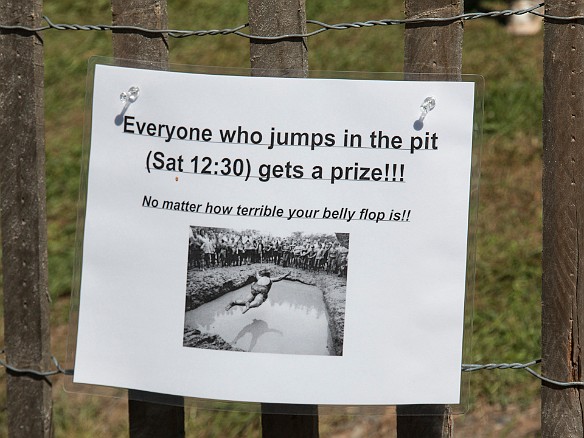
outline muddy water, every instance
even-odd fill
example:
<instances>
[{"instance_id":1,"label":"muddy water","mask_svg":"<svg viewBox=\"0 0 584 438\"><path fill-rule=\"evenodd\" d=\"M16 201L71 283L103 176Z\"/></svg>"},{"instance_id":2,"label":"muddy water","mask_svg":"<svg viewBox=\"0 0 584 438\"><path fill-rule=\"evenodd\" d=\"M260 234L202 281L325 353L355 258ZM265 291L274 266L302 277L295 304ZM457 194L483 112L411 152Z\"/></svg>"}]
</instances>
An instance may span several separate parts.
<instances>
[{"instance_id":1,"label":"muddy water","mask_svg":"<svg viewBox=\"0 0 584 438\"><path fill-rule=\"evenodd\" d=\"M242 314L243 307L235 306L227 312L225 308L232 300L245 299L250 293L250 285L227 294L186 313L185 325L204 332L218 335L235 347L252 352L321 355L329 355L329 347L332 343L328 327L328 319L321 291L315 287L296 282L284 280L273 284L267 300L260 307L250 309L247 313Z\"/></svg>"}]
</instances>

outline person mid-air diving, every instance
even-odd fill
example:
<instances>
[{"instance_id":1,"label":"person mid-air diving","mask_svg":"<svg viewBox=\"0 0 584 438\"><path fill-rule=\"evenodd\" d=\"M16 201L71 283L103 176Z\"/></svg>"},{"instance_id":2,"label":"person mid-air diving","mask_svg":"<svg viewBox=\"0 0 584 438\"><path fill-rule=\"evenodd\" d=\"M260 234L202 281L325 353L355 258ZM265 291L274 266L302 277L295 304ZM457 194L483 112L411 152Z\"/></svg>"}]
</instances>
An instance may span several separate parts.
<instances>
[{"instance_id":1,"label":"person mid-air diving","mask_svg":"<svg viewBox=\"0 0 584 438\"><path fill-rule=\"evenodd\" d=\"M257 281L252 284L251 287L250 293L246 299L233 301L226 306L226 311L230 310L233 306L246 306L242 313L245 313L252 308L256 308L263 304L266 300L273 283L280 281L289 276L292 273L290 272L280 277L273 279L270 278L270 272L264 271L262 275L258 270L255 275Z\"/></svg>"}]
</instances>

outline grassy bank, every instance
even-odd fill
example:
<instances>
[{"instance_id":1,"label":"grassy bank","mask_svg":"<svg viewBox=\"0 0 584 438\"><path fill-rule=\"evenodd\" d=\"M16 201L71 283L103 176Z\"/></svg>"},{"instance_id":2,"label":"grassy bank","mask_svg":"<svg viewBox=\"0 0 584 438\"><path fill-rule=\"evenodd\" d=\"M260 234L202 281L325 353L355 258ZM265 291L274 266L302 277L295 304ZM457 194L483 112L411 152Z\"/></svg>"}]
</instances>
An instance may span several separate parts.
<instances>
[{"instance_id":1,"label":"grassy bank","mask_svg":"<svg viewBox=\"0 0 584 438\"><path fill-rule=\"evenodd\" d=\"M542 36L520 38L507 35L497 20L482 19L465 23L463 72L484 75L486 83L484 136L477 250L477 269L472 356L472 362L521 362L539 357L541 269L541 156ZM54 354L60 359L65 357L68 304L72 274L79 179L87 60L92 55L110 56L112 52L110 33L49 31L43 34L45 45L45 97L50 289L53 300L52 329ZM327 32L308 40L310 67L321 70L402 71L403 58L403 26ZM88 396L69 395L61 392L58 378L55 385L55 418L56 436L127 436L127 419L125 402ZM471 397L476 406L531 406L538 393L539 383L525 373L514 371L485 371L472 376ZM176 63L241 67L249 67L248 40L235 36L171 39L171 60ZM180 0L169 3L170 28L229 28L247 21L247 2L237 0L188 2ZM402 3L377 0L322 0L307 3L308 17L332 23L403 16ZM190 410L188 436L258 436L259 417L249 413L222 413ZM79 23L107 23L111 21L109 1L47 0L44 12L56 22ZM340 427L335 418L324 419L323 430L331 434ZM504 1L483 1L480 7L503 9L508 5ZM5 410L0 413L0 436L6 435ZM3 390L0 394L0 405L6 406Z\"/></svg>"}]
</instances>

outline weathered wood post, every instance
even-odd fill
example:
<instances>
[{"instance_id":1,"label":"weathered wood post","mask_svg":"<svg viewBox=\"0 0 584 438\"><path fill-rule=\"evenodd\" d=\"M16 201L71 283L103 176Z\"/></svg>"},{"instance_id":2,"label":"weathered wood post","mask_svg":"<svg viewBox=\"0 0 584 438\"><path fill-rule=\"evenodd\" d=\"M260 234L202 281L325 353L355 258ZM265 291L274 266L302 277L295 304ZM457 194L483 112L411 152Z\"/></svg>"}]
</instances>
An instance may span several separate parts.
<instances>
[{"instance_id":1,"label":"weathered wood post","mask_svg":"<svg viewBox=\"0 0 584 438\"><path fill-rule=\"evenodd\" d=\"M159 35L140 33L136 31L114 31L112 39L114 56L122 59L150 61L157 65L165 65L168 61L168 44L167 37ZM130 25L153 29L164 29L168 27L167 0L112 0L112 25Z\"/></svg>"},{"instance_id":2,"label":"weathered wood post","mask_svg":"<svg viewBox=\"0 0 584 438\"><path fill-rule=\"evenodd\" d=\"M275 41L250 40L250 59L253 76L260 76L306 77L308 73L308 53L305 38L291 38L284 41ZM304 0L248 0L249 27L251 35L266 36L272 36L288 34L301 34L306 32L306 13ZM264 404L262 408L262 434L264 438L279 438L284 437L313 438L318 437L318 414L317 406L290 406L270 404ZM302 415L292 415L274 414L274 412L285 412L291 411Z\"/></svg>"},{"instance_id":3,"label":"weathered wood post","mask_svg":"<svg viewBox=\"0 0 584 438\"><path fill-rule=\"evenodd\" d=\"M405 26L404 45L404 73L428 73L454 75L460 75L462 71L462 57L463 27L462 20L450 23L431 23L409 24ZM405 18L442 17L454 16L463 13L463 0L405 0ZM453 76L443 76L443 80L451 79Z\"/></svg>"},{"instance_id":4,"label":"weathered wood post","mask_svg":"<svg viewBox=\"0 0 584 438\"><path fill-rule=\"evenodd\" d=\"M461 20L450 23L432 23L408 24L405 29L404 54L404 72L409 79L427 79L425 73L444 74L433 79L450 80L455 79L462 73L462 54L463 26ZM416 405L412 406L399 406L397 410L397 434L399 438L413 437L440 438L450 437L452 433L452 424L449 407L442 405ZM463 12L463 0L405 0L405 18L440 17L454 16Z\"/></svg>"},{"instance_id":5,"label":"weathered wood post","mask_svg":"<svg viewBox=\"0 0 584 438\"><path fill-rule=\"evenodd\" d=\"M250 61L254 76L287 76L306 77L308 73L308 51L305 38L291 38L284 41L274 41L250 40ZM272 36L288 34L301 34L306 32L306 13L304 0L248 0L248 6L249 24L250 34L260 36Z\"/></svg>"},{"instance_id":6,"label":"weathered wood post","mask_svg":"<svg viewBox=\"0 0 584 438\"><path fill-rule=\"evenodd\" d=\"M43 42L39 35L20 31L2 31L0 35L0 157L0 214L2 245L5 341L6 358L9 363L19 368L49 369L51 364L49 314L50 301L48 288L44 130L43 85ZM52 407L50 382L45 379L7 373L7 413L9 437L49 437L52 433ZM36 27L41 25L42 0L23 0L19 1L1 0L0 5L0 23Z\"/></svg>"},{"instance_id":7,"label":"weathered wood post","mask_svg":"<svg viewBox=\"0 0 584 438\"><path fill-rule=\"evenodd\" d=\"M279 404L262 404L262 438L319 438L318 423L318 407L314 405L294 405L294 406ZM290 412L290 414L282 414L282 412Z\"/></svg>"},{"instance_id":8,"label":"weathered wood post","mask_svg":"<svg viewBox=\"0 0 584 438\"><path fill-rule=\"evenodd\" d=\"M184 407L170 404L158 404L149 402L151 394L139 391L130 391L129 410L130 436L134 438L150 438L162 436L172 438L184 437ZM114 56L122 59L150 61L153 68L165 67L168 62L168 49L167 36L148 34L134 31L130 32L113 31L113 42ZM167 0L112 0L112 21L114 25L131 25L154 29L164 29L168 27ZM169 403L181 403L183 398L165 397Z\"/></svg>"},{"instance_id":9,"label":"weathered wood post","mask_svg":"<svg viewBox=\"0 0 584 438\"><path fill-rule=\"evenodd\" d=\"M584 267L584 258L580 253L584 251L584 158L584 31L583 20L568 22L546 19L544 37L543 192L543 255L542 308L542 369L544 376L563 381L583 381L584 350L584 282L581 277ZM563 389L543 382L542 393L542 437L584 437L583 414L584 390L573 388ZM547 0L545 13L558 16L584 15L584 0Z\"/></svg>"}]
</instances>

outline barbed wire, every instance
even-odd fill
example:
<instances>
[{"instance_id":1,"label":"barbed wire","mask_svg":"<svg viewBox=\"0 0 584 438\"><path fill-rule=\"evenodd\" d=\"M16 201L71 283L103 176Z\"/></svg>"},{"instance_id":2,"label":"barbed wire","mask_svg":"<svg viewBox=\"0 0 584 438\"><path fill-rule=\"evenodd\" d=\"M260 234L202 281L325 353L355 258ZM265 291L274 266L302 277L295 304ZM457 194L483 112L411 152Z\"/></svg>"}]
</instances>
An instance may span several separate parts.
<instances>
[{"instance_id":1,"label":"barbed wire","mask_svg":"<svg viewBox=\"0 0 584 438\"><path fill-rule=\"evenodd\" d=\"M42 19L48 24L38 27L30 27L18 25L10 25L0 24L0 32L18 32L37 33L51 29L63 31L117 31L134 32L152 35L164 35L174 38L235 35L252 40L273 41L311 37L330 30L344 30L382 26L417 24L448 23L459 21L465 21L488 18L508 17L514 15L532 14L553 21L566 22L584 20L584 15L568 16L560 16L537 12L546 4L543 2L527 8L513 10L509 9L484 12L472 12L446 17L421 17L402 19L388 19L348 22L344 23L330 24L317 20L306 20L306 24L320 27L310 32L269 36L262 36L249 34L241 31L249 27L248 23L230 28L221 29L193 30L167 29L154 29L137 26L122 25L90 24L62 24L55 23L45 15Z\"/></svg>"},{"instance_id":2,"label":"barbed wire","mask_svg":"<svg viewBox=\"0 0 584 438\"><path fill-rule=\"evenodd\" d=\"M485 370L503 370L507 369L520 370L525 370L533 376L543 381L552 385L565 388L584 387L584 382L577 381L575 382L567 382L555 380L544 376L532 369L533 366L541 364L541 358L533 361L525 363L505 363L473 364L462 364L461 369L462 372L475 372ZM74 369L66 369L62 367L54 356L51 356L52 361L55 366L55 370L41 371L32 369L15 367L0 359L0 365L8 370L13 374L18 375L24 375L40 377L48 377L60 374L67 375L74 375ZM0 353L5 353L2 350Z\"/></svg>"}]
</instances>

